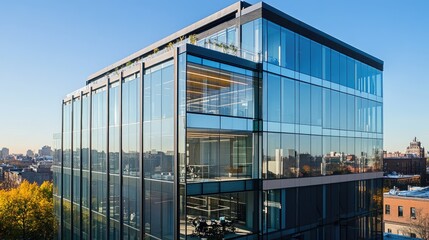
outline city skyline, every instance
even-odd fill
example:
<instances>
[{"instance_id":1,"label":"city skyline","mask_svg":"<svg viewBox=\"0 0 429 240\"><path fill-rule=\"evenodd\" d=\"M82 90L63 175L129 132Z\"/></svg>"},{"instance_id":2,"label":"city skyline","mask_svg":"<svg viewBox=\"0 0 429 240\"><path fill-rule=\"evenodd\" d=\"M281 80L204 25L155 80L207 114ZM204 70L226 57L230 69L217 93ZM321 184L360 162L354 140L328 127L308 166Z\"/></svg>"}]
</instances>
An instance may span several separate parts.
<instances>
[{"instance_id":1,"label":"city skyline","mask_svg":"<svg viewBox=\"0 0 429 240\"><path fill-rule=\"evenodd\" d=\"M59 103L65 95L82 85L90 74L180 29L237 1L214 2L208 5L201 1L141 3L131 1L104 5L80 1L72 3L44 3L25 1L20 3L2 3L0 19L0 29L5 35L0 41L0 67L0 81L4 90L0 96L0 108L3 114L0 120L0 147L8 147L11 153L24 153L29 149L37 149L44 145L53 145L53 134L61 131L61 107ZM429 49L425 45L429 37L429 33L421 30L429 20L424 11L429 6L424 0L411 3L393 3L388 1L359 3L334 1L321 3L314 1L265 1L293 16L347 43L384 60L385 64L384 77L384 149L388 151L403 151L412 137L417 136L424 147L429 145L429 126L424 124L428 113L424 109L424 94L429 84L424 78L423 70L427 68ZM141 27L145 21L157 21L158 25ZM178 14L191 7L198 8L199 11ZM122 31L129 33L131 29L140 29L133 35L121 35ZM178 16L173 21L168 16ZM311 9L306 8L309 4L314 5ZM150 11L160 8L164 11ZM136 20L132 16L140 16ZM248 1L254 3L260 1Z\"/></svg>"}]
</instances>

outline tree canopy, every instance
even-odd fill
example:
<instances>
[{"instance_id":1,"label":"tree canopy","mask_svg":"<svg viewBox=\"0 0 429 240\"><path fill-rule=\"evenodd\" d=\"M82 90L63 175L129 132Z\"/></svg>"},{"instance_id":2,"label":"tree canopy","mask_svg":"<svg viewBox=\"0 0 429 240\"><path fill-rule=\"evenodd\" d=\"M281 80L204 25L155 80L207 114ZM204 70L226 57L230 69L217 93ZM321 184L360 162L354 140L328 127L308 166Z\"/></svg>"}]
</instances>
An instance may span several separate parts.
<instances>
[{"instance_id":1,"label":"tree canopy","mask_svg":"<svg viewBox=\"0 0 429 240\"><path fill-rule=\"evenodd\" d=\"M55 233L55 218L53 208L53 184L49 182L44 182L40 187L35 183L31 184L25 180L19 187L8 190L0 190L0 239L52 239Z\"/></svg>"}]
</instances>

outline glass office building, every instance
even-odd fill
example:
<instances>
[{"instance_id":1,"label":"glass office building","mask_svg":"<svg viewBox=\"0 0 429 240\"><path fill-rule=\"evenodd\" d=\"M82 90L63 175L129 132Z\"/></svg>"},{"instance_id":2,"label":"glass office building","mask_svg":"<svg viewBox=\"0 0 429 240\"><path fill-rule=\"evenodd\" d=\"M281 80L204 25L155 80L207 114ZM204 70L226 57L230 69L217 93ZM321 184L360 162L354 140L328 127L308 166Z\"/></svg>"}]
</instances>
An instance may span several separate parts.
<instances>
[{"instance_id":1,"label":"glass office building","mask_svg":"<svg viewBox=\"0 0 429 240\"><path fill-rule=\"evenodd\" d=\"M383 124L383 62L264 3L252 4L238 2L88 77L86 86L66 96L62 105L62 156L54 165L54 201L59 229L58 238L67 239L381 239ZM205 220L207 227L200 227Z\"/></svg>"}]
</instances>

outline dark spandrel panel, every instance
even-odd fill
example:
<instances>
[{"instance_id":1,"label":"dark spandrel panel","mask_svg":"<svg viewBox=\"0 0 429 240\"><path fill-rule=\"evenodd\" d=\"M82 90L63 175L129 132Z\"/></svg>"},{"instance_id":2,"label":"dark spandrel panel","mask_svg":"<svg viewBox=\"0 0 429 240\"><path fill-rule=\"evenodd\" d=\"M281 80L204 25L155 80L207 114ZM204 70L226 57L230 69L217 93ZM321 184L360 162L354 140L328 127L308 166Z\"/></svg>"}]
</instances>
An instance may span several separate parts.
<instances>
[{"instance_id":1,"label":"dark spandrel panel","mask_svg":"<svg viewBox=\"0 0 429 240\"><path fill-rule=\"evenodd\" d=\"M198 183L194 183L192 184L188 184L186 189L187 193L187 195L197 195L202 194L202 184Z\"/></svg>"},{"instance_id":2,"label":"dark spandrel panel","mask_svg":"<svg viewBox=\"0 0 429 240\"><path fill-rule=\"evenodd\" d=\"M215 183L217 182L213 183L204 183L202 184L203 188L203 194L207 194L218 193L219 191L219 183Z\"/></svg>"},{"instance_id":3,"label":"dark spandrel panel","mask_svg":"<svg viewBox=\"0 0 429 240\"><path fill-rule=\"evenodd\" d=\"M221 182L221 184L220 188L222 192L229 192L240 191L244 191L245 189L245 182L243 181L229 181L227 182Z\"/></svg>"},{"instance_id":4,"label":"dark spandrel panel","mask_svg":"<svg viewBox=\"0 0 429 240\"><path fill-rule=\"evenodd\" d=\"M217 68L217 69L220 68L220 63L218 62L206 59L202 59L202 63L203 65L208 67Z\"/></svg>"},{"instance_id":5,"label":"dark spandrel panel","mask_svg":"<svg viewBox=\"0 0 429 240\"><path fill-rule=\"evenodd\" d=\"M247 181L246 182L246 191L250 191L252 190L259 189L258 182L259 181L249 180Z\"/></svg>"}]
</instances>

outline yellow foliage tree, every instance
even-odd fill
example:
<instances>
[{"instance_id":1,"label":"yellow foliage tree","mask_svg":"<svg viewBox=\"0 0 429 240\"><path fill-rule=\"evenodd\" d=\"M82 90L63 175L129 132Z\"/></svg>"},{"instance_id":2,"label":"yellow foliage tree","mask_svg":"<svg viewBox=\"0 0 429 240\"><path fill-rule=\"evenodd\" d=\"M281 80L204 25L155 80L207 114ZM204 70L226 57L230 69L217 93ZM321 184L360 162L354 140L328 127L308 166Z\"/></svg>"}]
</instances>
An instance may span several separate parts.
<instances>
[{"instance_id":1,"label":"yellow foliage tree","mask_svg":"<svg viewBox=\"0 0 429 240\"><path fill-rule=\"evenodd\" d=\"M40 187L35 183L31 184L25 180L19 187L8 190L0 190L0 239L52 239L55 233L55 218L53 208L53 184L49 182L44 182Z\"/></svg>"}]
</instances>

